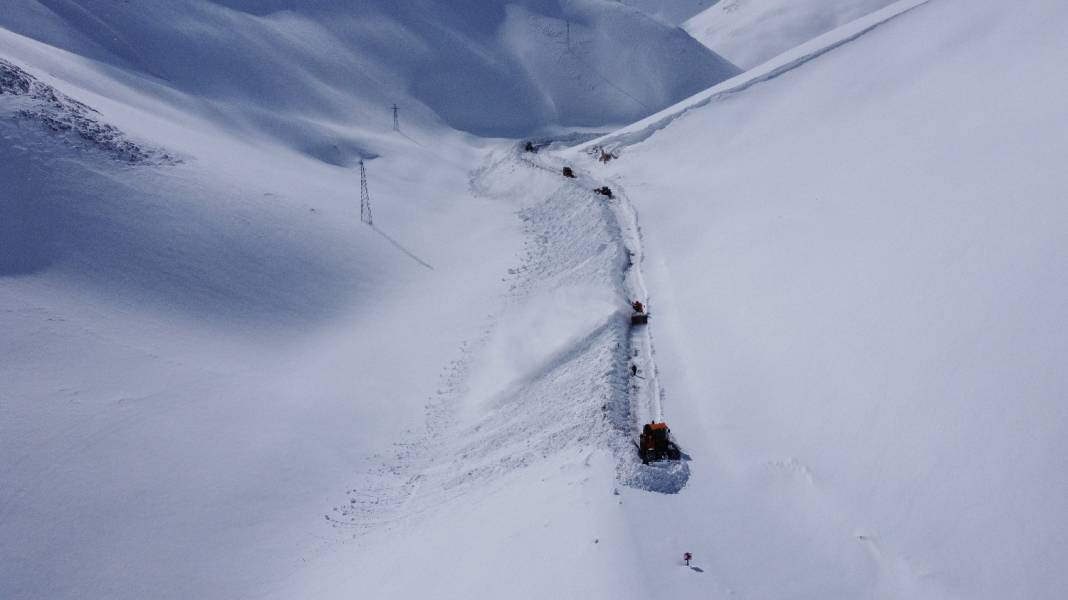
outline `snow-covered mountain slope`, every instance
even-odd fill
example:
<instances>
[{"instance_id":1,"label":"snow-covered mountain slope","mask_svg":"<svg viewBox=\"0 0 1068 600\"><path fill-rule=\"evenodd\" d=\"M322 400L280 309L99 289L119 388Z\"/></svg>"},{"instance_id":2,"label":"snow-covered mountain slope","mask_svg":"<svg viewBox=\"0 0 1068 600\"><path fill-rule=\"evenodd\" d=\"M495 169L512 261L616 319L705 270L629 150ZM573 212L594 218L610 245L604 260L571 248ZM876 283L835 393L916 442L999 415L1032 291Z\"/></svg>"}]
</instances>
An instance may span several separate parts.
<instances>
[{"instance_id":1,"label":"snow-covered mountain slope","mask_svg":"<svg viewBox=\"0 0 1068 600\"><path fill-rule=\"evenodd\" d=\"M147 138L184 162L158 166L121 161L75 132L52 131L37 119L10 115L12 103L33 106L33 99L0 94L0 331L0 456L0 596L7 598L249 597L290 578L327 528L322 518L373 455L424 420L424 403L463 340L473 337L493 304L520 237L509 207L473 199L468 192L468 167L482 159L480 149L440 134L432 151L398 136L377 141L380 158L368 163L376 230L359 223L359 175L279 145L251 143L90 72L84 60L8 36L4 53L38 79L100 111L94 116L139 142ZM53 73L94 81L94 93L49 75ZM420 266L385 235L434 267Z\"/></svg>"},{"instance_id":2,"label":"snow-covered mountain slope","mask_svg":"<svg viewBox=\"0 0 1068 600\"><path fill-rule=\"evenodd\" d=\"M511 197L472 192L472 171L487 161L487 143L451 127L493 134L626 121L659 108L738 71L688 36L617 3L463 2L209 2L13 1L0 12L0 338L0 598L221 598L305 596L308 588L337 584L374 561L339 565L360 542L322 517L357 494L382 485L381 508L407 490L388 469L418 473L418 462L395 466L394 455L455 419L437 390L461 389L466 345L477 342L501 303L526 235ZM499 362L476 380L511 386L531 375L529 362L564 350L579 320L562 321L524 354L508 358L515 374L503 377ZM375 228L360 224L358 161L366 158ZM517 333L511 329L493 347L514 354ZM433 438L436 444L457 444L456 426ZM401 131L392 131L392 103L400 104ZM561 426L575 432L588 424L572 418ZM593 354L612 361L616 355L592 344ZM484 550L508 541L489 535Z\"/></svg>"},{"instance_id":3,"label":"snow-covered mountain slope","mask_svg":"<svg viewBox=\"0 0 1068 600\"><path fill-rule=\"evenodd\" d=\"M682 27L695 38L744 69L749 69L791 48L892 3L895 0L724 0L686 20Z\"/></svg>"},{"instance_id":4,"label":"snow-covered mountain slope","mask_svg":"<svg viewBox=\"0 0 1068 600\"><path fill-rule=\"evenodd\" d=\"M160 94L184 93L186 103L202 104L247 102L242 118L259 131L299 144L315 134L328 147L336 137L353 144L347 127L376 123L391 127L390 104L400 103L407 124L443 121L452 127L485 135L519 135L550 126L597 126L629 122L735 74L735 68L681 31L612 1L584 0L562 3L532 0L479 2L465 0L412 2L317 0L313 2L241 0L182 0L156 4L149 10L139 3L118 4L110 0L15 0L15 6L0 13L1 27L99 61L124 73L157 79Z\"/></svg>"},{"instance_id":5,"label":"snow-covered mountain slope","mask_svg":"<svg viewBox=\"0 0 1068 600\"><path fill-rule=\"evenodd\" d=\"M1064 154L1063 8L1051 0L1010 7L992 0L908 0L857 21L598 141L621 154L606 166L559 142L532 156L515 142L471 136L614 122L678 98L708 68L716 81L729 69L648 16L614 2L384 2L207 0L145 4L79 0L15 0L0 15L0 443L0 597L7 598L774 598L1055 598L1064 587L1064 480L1063 335L1065 181L1055 160ZM632 443L643 422L666 417L687 456L683 462L642 466ZM366 159L375 227L360 223L358 160ZM629 300L651 301L651 326L629 328ZM401 104L401 131L391 131L390 104ZM616 193L610 201L591 190L607 183ZM558 46L572 21L572 51Z\"/></svg>"},{"instance_id":6,"label":"snow-covered mountain slope","mask_svg":"<svg viewBox=\"0 0 1068 600\"><path fill-rule=\"evenodd\" d=\"M644 237L654 336L668 420L694 459L689 485L669 503L642 495L634 530L656 527L660 535L639 552L647 566L686 548L702 559L700 581L668 568L647 570L653 587L685 598L713 580L733 596L755 598L1059 598L1067 588L1064 501L1068 497L1066 375L1061 365L1068 353L1064 303L1068 295L1068 176L1059 163L1068 151L1068 81L1059 74L1068 59L1068 7L1054 0L1009 4L994 0L938 0L895 4L863 24L834 32L767 65L601 141L621 154L606 167L587 165L636 204Z\"/></svg>"},{"instance_id":7,"label":"snow-covered mountain slope","mask_svg":"<svg viewBox=\"0 0 1068 600\"><path fill-rule=\"evenodd\" d=\"M679 25L710 7L720 0L622 0L622 3L640 10L653 17L673 25Z\"/></svg>"}]
</instances>

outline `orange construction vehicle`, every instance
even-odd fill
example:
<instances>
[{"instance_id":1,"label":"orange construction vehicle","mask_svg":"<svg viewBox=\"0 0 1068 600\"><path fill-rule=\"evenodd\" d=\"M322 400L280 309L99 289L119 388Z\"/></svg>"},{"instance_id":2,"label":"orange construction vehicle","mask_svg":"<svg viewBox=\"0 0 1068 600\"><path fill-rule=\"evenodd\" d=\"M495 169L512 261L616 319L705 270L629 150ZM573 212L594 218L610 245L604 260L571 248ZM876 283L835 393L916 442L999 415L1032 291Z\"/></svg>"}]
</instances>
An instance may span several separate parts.
<instances>
[{"instance_id":1,"label":"orange construction vehicle","mask_svg":"<svg viewBox=\"0 0 1068 600\"><path fill-rule=\"evenodd\" d=\"M670 460L681 460L681 451L671 438L670 430L665 423L652 422L645 425L639 439L639 454L644 464L655 461Z\"/></svg>"},{"instance_id":2,"label":"orange construction vehicle","mask_svg":"<svg viewBox=\"0 0 1068 600\"><path fill-rule=\"evenodd\" d=\"M631 315L631 325L644 325L648 323L649 314L646 311L645 305L640 300L635 300L631 305L635 313Z\"/></svg>"}]
</instances>

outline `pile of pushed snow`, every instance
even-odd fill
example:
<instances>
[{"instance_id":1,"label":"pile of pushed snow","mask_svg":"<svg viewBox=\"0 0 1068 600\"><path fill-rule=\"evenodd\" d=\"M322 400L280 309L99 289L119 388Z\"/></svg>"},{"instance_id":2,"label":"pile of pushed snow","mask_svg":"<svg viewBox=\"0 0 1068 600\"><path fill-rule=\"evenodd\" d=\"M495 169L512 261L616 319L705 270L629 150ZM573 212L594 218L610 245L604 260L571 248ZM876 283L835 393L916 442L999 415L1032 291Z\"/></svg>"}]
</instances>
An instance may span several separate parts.
<instances>
[{"instance_id":1,"label":"pile of pushed snow","mask_svg":"<svg viewBox=\"0 0 1068 600\"><path fill-rule=\"evenodd\" d=\"M78 0L57 4L26 0L20 8L0 13L0 26L135 74L202 100L249 104L240 112L243 123L299 146L309 138L353 141L348 126L391 128L390 104L400 103L404 124L439 122L482 135L519 135L550 126L595 126L632 121L737 73L734 67L683 32L621 4L584 0L559 5L532 0L421 2L319 0L315 2L232 0L179 0L155 5L148 11L139 3L116 3L110 0Z\"/></svg>"},{"instance_id":2,"label":"pile of pushed snow","mask_svg":"<svg viewBox=\"0 0 1068 600\"><path fill-rule=\"evenodd\" d=\"M695 38L744 69L749 69L791 48L885 6L890 4L895 0L725 0L685 21L682 27Z\"/></svg>"}]
</instances>

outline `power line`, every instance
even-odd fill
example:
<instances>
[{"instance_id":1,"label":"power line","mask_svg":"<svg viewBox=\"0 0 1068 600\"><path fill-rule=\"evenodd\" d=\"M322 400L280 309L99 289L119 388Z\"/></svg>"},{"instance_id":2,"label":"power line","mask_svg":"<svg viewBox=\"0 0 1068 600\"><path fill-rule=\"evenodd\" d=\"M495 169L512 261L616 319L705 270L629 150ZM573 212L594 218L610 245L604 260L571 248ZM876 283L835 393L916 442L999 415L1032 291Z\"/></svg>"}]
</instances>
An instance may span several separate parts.
<instances>
[{"instance_id":1,"label":"power line","mask_svg":"<svg viewBox=\"0 0 1068 600\"><path fill-rule=\"evenodd\" d=\"M582 58L579 53L572 51L571 44L571 32L570 21L566 20L565 41L566 44L565 52L574 58L603 81L609 86L630 99L647 111L652 113L652 108L612 80L608 78L605 74Z\"/></svg>"}]
</instances>

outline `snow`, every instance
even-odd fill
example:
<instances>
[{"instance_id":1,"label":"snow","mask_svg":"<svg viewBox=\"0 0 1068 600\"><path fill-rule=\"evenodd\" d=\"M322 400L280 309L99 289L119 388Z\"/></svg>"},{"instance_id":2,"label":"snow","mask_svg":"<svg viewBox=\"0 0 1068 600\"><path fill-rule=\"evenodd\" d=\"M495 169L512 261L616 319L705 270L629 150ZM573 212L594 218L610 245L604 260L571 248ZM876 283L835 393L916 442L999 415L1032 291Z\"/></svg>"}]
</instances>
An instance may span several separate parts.
<instances>
[{"instance_id":1,"label":"snow","mask_svg":"<svg viewBox=\"0 0 1068 600\"><path fill-rule=\"evenodd\" d=\"M666 23L676 26L680 25L688 19L716 4L719 0L622 0L622 2Z\"/></svg>"},{"instance_id":2,"label":"snow","mask_svg":"<svg viewBox=\"0 0 1068 600\"><path fill-rule=\"evenodd\" d=\"M234 112L239 112L249 128L290 143L356 144L350 125L391 127L388 105L400 103L406 124L423 126L437 122L485 136L521 135L555 126L590 127L629 122L736 73L737 69L683 32L615 2L577 0L561 4L536 0L479 2L468 1L400 3L380 0L354 4L340 0L308 2L232 0L177 0L144 11L105 0L52 3L18 0L20 8L0 14L0 26L99 61L126 76L132 73L164 85L160 93L183 92L193 104L224 102L226 123L233 126ZM566 23L571 22L571 46L567 46Z\"/></svg>"},{"instance_id":3,"label":"snow","mask_svg":"<svg viewBox=\"0 0 1068 600\"><path fill-rule=\"evenodd\" d=\"M681 26L696 39L742 68L747 70L809 40L893 3L895 0L724 0L687 19Z\"/></svg>"},{"instance_id":4,"label":"snow","mask_svg":"<svg viewBox=\"0 0 1068 600\"><path fill-rule=\"evenodd\" d=\"M822 3L844 26L822 32L804 12L762 16L749 25L806 32L744 74L672 26L708 2L288 2L179 0L150 11L108 1L17 1L0 15L0 58L56 93L57 101L0 93L0 509L0 597L9 598L500 598L1005 598L1058 598L1065 588L1065 382L1066 182L1058 161L1066 153L1065 8L1053 0L904 0L883 7ZM632 445L643 422L665 418L686 456L682 462L642 465ZM100 132L169 159L130 162L83 132ZM359 159L367 168L376 228L359 223ZM649 326L628 325L634 298L650 305ZM519 133L553 143L526 154ZM605 165L594 160L597 145L619 154ZM391 104L401 105L401 131L391 131Z\"/></svg>"},{"instance_id":5,"label":"snow","mask_svg":"<svg viewBox=\"0 0 1068 600\"><path fill-rule=\"evenodd\" d=\"M600 175L626 192L638 210L646 247L648 280L667 419L695 459L692 476L675 509L656 516L662 529L687 534L687 545L734 594L753 597L871 597L1056 598L1068 584L1059 569L1068 528L1061 514L1068 485L1063 469L1068 415L1061 399L1067 382L1059 365L1065 355L1063 304L1067 279L1065 179L1058 165L1068 139L1061 113L1068 91L1057 71L1068 50L1060 29L1068 14L1058 2L1035 2L1022 10L999 3L939 0L908 11L915 1L887 8L901 15L875 27L856 26L819 42L744 76L596 143L612 146L622 156ZM650 556L668 555L677 545L657 544Z\"/></svg>"},{"instance_id":6,"label":"snow","mask_svg":"<svg viewBox=\"0 0 1068 600\"><path fill-rule=\"evenodd\" d=\"M3 243L0 442L2 597L241 597L276 588L331 531L322 521L358 471L408 429L418 427L443 365L478 327L501 284L519 236L511 208L470 198L467 165L478 163L483 150L454 134L440 133L435 148L373 131L360 132L381 157L367 165L378 227L435 267L427 270L359 222L358 175L259 136L250 139L156 96L154 88L99 76L99 65L2 31L5 58L92 107L134 139L146 139L185 159L182 164L156 168L124 166L76 138L57 138L32 122L0 120ZM484 247L499 248L499 255L482 256ZM428 162L439 167L410 177ZM451 280L471 282L453 290Z\"/></svg>"}]
</instances>

